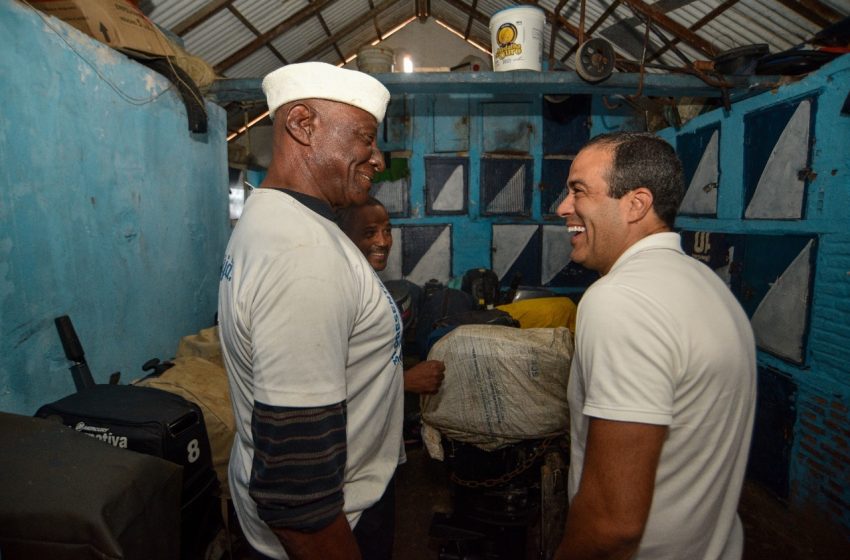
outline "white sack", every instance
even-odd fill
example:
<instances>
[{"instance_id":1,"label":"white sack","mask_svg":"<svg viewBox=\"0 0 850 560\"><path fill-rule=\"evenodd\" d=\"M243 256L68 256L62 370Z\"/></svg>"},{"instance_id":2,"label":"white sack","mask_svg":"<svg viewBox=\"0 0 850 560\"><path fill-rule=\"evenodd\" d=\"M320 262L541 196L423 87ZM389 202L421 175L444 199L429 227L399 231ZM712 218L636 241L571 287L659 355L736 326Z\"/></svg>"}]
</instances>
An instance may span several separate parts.
<instances>
[{"instance_id":1,"label":"white sack","mask_svg":"<svg viewBox=\"0 0 850 560\"><path fill-rule=\"evenodd\" d=\"M437 395L426 395L421 398L422 418L426 433L434 429L453 440L473 444L484 450L491 451L521 440L542 438L568 431L567 383L573 350L572 333L566 328L521 329L492 325L464 325L454 329L435 344L427 358L443 361L446 366L445 379ZM431 457L440 459L439 440L431 432L425 443Z\"/></svg>"}]
</instances>

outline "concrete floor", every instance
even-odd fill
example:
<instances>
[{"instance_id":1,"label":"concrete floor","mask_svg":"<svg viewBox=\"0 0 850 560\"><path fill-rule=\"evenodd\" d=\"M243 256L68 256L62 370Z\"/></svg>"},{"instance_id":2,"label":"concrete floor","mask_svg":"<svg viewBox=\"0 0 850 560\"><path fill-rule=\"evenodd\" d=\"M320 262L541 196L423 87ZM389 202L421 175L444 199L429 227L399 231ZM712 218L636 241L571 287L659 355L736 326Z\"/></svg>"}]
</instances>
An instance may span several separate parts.
<instances>
[{"instance_id":1,"label":"concrete floor","mask_svg":"<svg viewBox=\"0 0 850 560\"><path fill-rule=\"evenodd\" d=\"M740 514L744 523L746 540L743 560L837 560L850 559L850 544L847 535L839 535L812 519L793 514L768 492L756 484L748 482L745 486L740 507ZM438 543L428 538L428 533L433 512L449 512L451 508L447 477L443 464L429 458L425 451L416 445L407 447L408 462L397 470L397 504L394 560L437 560L440 551Z\"/></svg>"}]
</instances>

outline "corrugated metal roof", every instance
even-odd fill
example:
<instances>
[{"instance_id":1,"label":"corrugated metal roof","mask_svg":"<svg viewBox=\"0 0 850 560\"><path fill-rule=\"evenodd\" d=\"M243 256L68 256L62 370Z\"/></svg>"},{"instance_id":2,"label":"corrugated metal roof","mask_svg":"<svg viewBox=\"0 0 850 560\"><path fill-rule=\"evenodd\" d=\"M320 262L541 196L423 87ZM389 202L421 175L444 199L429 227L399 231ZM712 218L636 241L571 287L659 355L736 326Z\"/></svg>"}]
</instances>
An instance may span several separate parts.
<instances>
[{"instance_id":1,"label":"corrugated metal roof","mask_svg":"<svg viewBox=\"0 0 850 560\"><path fill-rule=\"evenodd\" d=\"M273 60L282 62L263 45L271 45L288 61L302 60L306 54L311 59L338 62L340 57L328 39L331 34L342 56L349 57L362 46L376 40L375 20L382 32L416 14L415 0L285 0L237 0L229 3L219 0L151 0L150 17L160 25L182 35L187 50L214 65L224 62L234 68L218 68L225 75L245 75L249 68L264 68ZM718 0L684 0L660 2L622 0L592 35L610 39L619 57L634 61L639 60L642 53L644 25L640 10L665 10L664 17L686 33L675 41L678 50L689 59L710 59L704 45L718 52L750 44L767 43L774 53L802 44L823 28L824 19L850 15L850 0L812 0L800 3L796 11L779 0L738 0L707 23L703 20L723 3ZM469 38L484 46L490 43L487 19L498 11L519 5L512 0L480 0L474 4L468 0L431 0L431 14L462 34L469 28ZM575 46L576 38L562 26L546 24L544 46L547 55L552 45L554 58L560 60ZM590 30L614 0L590 0L585 3L585 31ZM575 31L580 25L580 1L570 1L563 6L559 14ZM655 64L681 67L683 62L672 48L656 57ZM537 4L551 15L558 6L559 0L540 0ZM670 40L676 39L674 33L656 21L652 26ZM651 50L661 48L665 43L654 33L650 35ZM363 18L369 11L391 3L376 18ZM280 36L265 36L282 24L287 28ZM692 32L700 42L693 45L685 34L698 24ZM566 67L574 67L573 53L562 61ZM243 17L254 30L247 27L234 15L234 11ZM239 52L249 44L257 53ZM323 28L315 12L321 15L328 29ZM298 25L285 25L294 18L299 20ZM353 21L361 21L355 30L350 28ZM550 41L553 29L557 30L555 41ZM184 28L194 19L194 26Z\"/></svg>"},{"instance_id":2,"label":"corrugated metal roof","mask_svg":"<svg viewBox=\"0 0 850 560\"><path fill-rule=\"evenodd\" d=\"M183 36L186 50L204 60L211 65L215 65L235 51L246 45L255 38L254 34L247 28L230 12L225 10L217 13L204 22L188 32Z\"/></svg>"},{"instance_id":3,"label":"corrugated metal roof","mask_svg":"<svg viewBox=\"0 0 850 560\"><path fill-rule=\"evenodd\" d=\"M225 77L230 78L253 78L263 76L284 64L267 48L261 48L226 71Z\"/></svg>"},{"instance_id":4,"label":"corrugated metal roof","mask_svg":"<svg viewBox=\"0 0 850 560\"><path fill-rule=\"evenodd\" d=\"M373 43L381 35L415 16L419 2L412 0L147 0L144 4L152 21L182 38L186 50L211 64L223 76L234 78L260 77L287 62L315 60L338 64L354 55L361 47ZM765 43L773 54L804 44L828 25L850 15L850 0L805 0L792 3L784 0L620 0L596 29L595 25L616 0L585 0L585 37L604 37L612 43L621 68L633 71L643 55L646 14L654 14L647 52L648 72L663 72L684 67L686 60L709 60L717 54L737 47ZM490 46L489 18L495 13L526 2L503 0L429 0L430 15L462 35L469 31L468 39L486 48ZM544 32L544 55L554 57L550 69L574 68L578 29L581 24L581 0L568 0L555 15L560 0L539 0L536 4L548 13Z\"/></svg>"},{"instance_id":5,"label":"corrugated metal roof","mask_svg":"<svg viewBox=\"0 0 850 560\"><path fill-rule=\"evenodd\" d=\"M267 0L238 0L233 3L234 8L238 10L254 27L262 33L266 33L272 29L277 25L291 17L310 4L307 0L290 0L283 2L270 2Z\"/></svg>"},{"instance_id":6,"label":"corrugated metal roof","mask_svg":"<svg viewBox=\"0 0 850 560\"><path fill-rule=\"evenodd\" d=\"M148 16L159 25L168 29L172 29L178 24L190 16L196 13L207 5L209 0L160 0L152 2L154 7Z\"/></svg>"}]
</instances>

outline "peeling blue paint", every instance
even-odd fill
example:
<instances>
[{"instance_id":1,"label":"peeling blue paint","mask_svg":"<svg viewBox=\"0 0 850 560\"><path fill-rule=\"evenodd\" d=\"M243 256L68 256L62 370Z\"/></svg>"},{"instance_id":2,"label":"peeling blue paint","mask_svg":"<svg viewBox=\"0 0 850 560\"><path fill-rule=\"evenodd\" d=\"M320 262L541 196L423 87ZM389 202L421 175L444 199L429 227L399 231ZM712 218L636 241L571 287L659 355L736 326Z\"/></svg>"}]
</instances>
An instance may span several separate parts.
<instances>
[{"instance_id":1,"label":"peeling blue paint","mask_svg":"<svg viewBox=\"0 0 850 560\"><path fill-rule=\"evenodd\" d=\"M65 313L72 317L96 381L105 383L110 372L121 370L125 381L142 375L141 364L151 357L171 358L180 337L211 325L216 308L217 272L229 231L225 122L224 110L207 103L210 132L204 136L190 134L183 102L165 78L55 19L45 19L22 3L4 2L0 4L0 154L0 410L30 415L43 403L59 398L75 390L52 319Z\"/></svg>"}]
</instances>

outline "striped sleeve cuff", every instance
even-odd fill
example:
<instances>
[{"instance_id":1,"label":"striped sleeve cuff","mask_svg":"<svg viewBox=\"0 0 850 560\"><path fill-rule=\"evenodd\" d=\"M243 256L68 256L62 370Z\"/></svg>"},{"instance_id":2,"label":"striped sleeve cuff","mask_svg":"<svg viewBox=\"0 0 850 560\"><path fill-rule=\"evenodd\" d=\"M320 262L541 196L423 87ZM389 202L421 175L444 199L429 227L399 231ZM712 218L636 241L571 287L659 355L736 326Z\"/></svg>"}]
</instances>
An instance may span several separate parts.
<instances>
[{"instance_id":1,"label":"striped sleeve cuff","mask_svg":"<svg viewBox=\"0 0 850 560\"><path fill-rule=\"evenodd\" d=\"M343 484L346 460L346 413L345 402L322 407L306 408L277 407L255 401L252 422L252 431L255 449L249 491L257 505L259 517L271 527L299 530L307 532L316 531L327 526L337 517L343 506Z\"/></svg>"}]
</instances>

